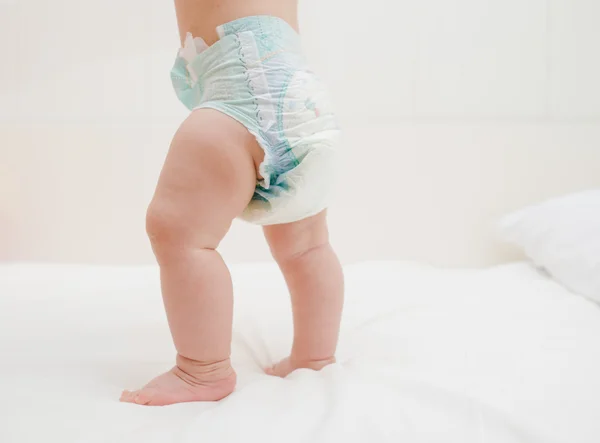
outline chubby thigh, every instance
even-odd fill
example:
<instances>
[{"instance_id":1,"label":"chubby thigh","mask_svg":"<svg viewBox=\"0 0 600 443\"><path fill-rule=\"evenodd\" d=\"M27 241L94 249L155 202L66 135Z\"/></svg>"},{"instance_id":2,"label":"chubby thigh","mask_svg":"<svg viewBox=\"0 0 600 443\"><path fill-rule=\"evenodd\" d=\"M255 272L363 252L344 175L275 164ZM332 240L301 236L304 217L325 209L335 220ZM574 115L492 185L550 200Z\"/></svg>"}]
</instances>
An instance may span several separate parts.
<instances>
[{"instance_id":1,"label":"chubby thigh","mask_svg":"<svg viewBox=\"0 0 600 443\"><path fill-rule=\"evenodd\" d=\"M160 175L154 196L148 210L147 219L148 230L155 250L163 245L168 249L182 247L216 248L228 229L233 219L240 215L252 197L257 181L257 166L262 160L263 153L256 140L241 124L221 112L210 109L198 109L191 113L175 134Z\"/></svg>"}]
</instances>

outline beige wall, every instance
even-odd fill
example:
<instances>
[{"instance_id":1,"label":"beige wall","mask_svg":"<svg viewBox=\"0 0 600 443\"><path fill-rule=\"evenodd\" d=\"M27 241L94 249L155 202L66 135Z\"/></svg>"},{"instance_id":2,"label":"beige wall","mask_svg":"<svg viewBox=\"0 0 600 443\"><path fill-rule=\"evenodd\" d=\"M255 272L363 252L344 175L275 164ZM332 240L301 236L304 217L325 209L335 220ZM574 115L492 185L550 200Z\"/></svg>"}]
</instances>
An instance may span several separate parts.
<instances>
[{"instance_id":1,"label":"beige wall","mask_svg":"<svg viewBox=\"0 0 600 443\"><path fill-rule=\"evenodd\" d=\"M342 0L302 1L301 17L306 49L317 71L330 83L345 130L343 168L338 198L331 212L332 236L345 261L368 259L417 259L452 265L484 265L515 257L492 238L491 223L502 213L549 196L600 185L600 61L591 56L600 40L600 30L592 19L600 14L600 4L590 0L521 0L395 2L375 0L373 9ZM178 41L171 3L160 0L86 3L73 0L0 2L0 54L11 69L0 69L0 259L109 263L139 263L153 260L144 233L144 213L171 136L185 112L170 90L168 73ZM258 229L238 222L223 245L224 254L233 261L264 260L269 256ZM345 12L337 15L337 5L343 5Z\"/></svg>"}]
</instances>

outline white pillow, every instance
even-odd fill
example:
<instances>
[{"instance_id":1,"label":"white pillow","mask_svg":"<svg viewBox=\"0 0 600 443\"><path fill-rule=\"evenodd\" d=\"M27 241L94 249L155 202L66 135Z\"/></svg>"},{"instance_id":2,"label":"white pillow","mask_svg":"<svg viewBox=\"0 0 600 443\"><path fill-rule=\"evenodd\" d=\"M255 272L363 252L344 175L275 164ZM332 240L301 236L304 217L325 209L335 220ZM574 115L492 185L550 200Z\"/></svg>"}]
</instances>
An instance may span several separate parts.
<instances>
[{"instance_id":1,"label":"white pillow","mask_svg":"<svg viewBox=\"0 0 600 443\"><path fill-rule=\"evenodd\" d=\"M506 240L519 246L536 265L544 269L556 280L571 290L600 303L600 190L591 190L553 199L524 209L504 217L499 224L501 236Z\"/></svg>"}]
</instances>

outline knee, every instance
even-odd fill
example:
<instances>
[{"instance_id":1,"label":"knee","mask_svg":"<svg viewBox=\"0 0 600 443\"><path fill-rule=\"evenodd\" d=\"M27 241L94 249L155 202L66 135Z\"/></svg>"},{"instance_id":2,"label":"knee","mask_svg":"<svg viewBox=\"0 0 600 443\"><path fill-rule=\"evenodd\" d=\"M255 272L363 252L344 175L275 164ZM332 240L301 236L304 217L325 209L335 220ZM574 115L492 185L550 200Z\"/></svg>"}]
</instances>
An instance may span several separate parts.
<instances>
[{"instance_id":1,"label":"knee","mask_svg":"<svg viewBox=\"0 0 600 443\"><path fill-rule=\"evenodd\" d=\"M269 244L273 257L280 265L292 262L306 256L310 253L328 246L329 242L328 230L325 224L319 220L312 220L307 222L301 221L297 226L289 225L283 225L271 227L271 231L268 236Z\"/></svg>"},{"instance_id":2,"label":"knee","mask_svg":"<svg viewBox=\"0 0 600 443\"><path fill-rule=\"evenodd\" d=\"M172 212L159 203L152 202L147 210L146 217L146 231L153 250L160 262L162 258L172 254L176 251L178 243L180 245L185 243L183 236L183 231L177 216Z\"/></svg>"},{"instance_id":3,"label":"knee","mask_svg":"<svg viewBox=\"0 0 600 443\"><path fill-rule=\"evenodd\" d=\"M159 201L153 201L148 208L146 215L146 231L154 253L159 264L181 260L195 250L202 249L214 249L209 238L202 234L205 232L200 225L197 229L192 229L185 216L175 209L163 204Z\"/></svg>"}]
</instances>

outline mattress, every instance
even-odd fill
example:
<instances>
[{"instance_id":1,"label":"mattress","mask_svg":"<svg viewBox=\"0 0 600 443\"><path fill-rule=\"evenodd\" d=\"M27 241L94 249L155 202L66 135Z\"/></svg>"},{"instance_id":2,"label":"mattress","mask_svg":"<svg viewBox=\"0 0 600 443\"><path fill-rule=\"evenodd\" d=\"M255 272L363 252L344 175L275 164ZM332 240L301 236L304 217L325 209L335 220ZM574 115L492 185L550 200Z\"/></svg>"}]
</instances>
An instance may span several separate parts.
<instances>
[{"instance_id":1,"label":"mattress","mask_svg":"<svg viewBox=\"0 0 600 443\"><path fill-rule=\"evenodd\" d=\"M324 442L591 443L600 442L600 311L597 305L571 293L525 262L478 270L450 270L403 262L370 262L346 266L347 295L337 363L319 372L299 370L284 379L267 376L260 369L285 356L291 342L291 314L285 285L275 266L268 264L239 265L232 268L235 290L233 361L240 379L236 391L222 402L182 404L164 407L147 407L117 402L122 389L138 387L173 364L174 352L161 302L157 267L104 267L16 264L0 267L0 443L59 442Z\"/></svg>"}]
</instances>

